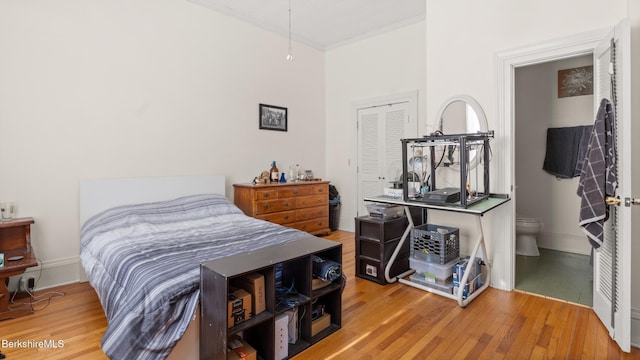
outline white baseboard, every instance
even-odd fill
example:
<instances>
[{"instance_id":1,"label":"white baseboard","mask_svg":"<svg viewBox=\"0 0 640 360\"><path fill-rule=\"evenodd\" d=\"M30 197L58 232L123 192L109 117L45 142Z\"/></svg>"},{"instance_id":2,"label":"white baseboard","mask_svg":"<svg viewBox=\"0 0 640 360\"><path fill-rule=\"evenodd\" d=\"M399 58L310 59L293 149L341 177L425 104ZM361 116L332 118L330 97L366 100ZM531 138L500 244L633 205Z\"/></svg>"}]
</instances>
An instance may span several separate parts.
<instances>
[{"instance_id":1,"label":"white baseboard","mask_svg":"<svg viewBox=\"0 0 640 360\"><path fill-rule=\"evenodd\" d=\"M79 256L40 262L40 266L29 268L22 274L10 278L8 287L10 291L16 290L19 283L20 278L26 276L30 276L35 278L36 282L35 290L39 290L82 281L87 281Z\"/></svg>"},{"instance_id":2,"label":"white baseboard","mask_svg":"<svg viewBox=\"0 0 640 360\"><path fill-rule=\"evenodd\" d=\"M591 250L591 246L586 238L586 236L582 235L555 233L541 232L537 239L538 245L539 248L543 248L579 254L586 255L590 255Z\"/></svg>"}]
</instances>

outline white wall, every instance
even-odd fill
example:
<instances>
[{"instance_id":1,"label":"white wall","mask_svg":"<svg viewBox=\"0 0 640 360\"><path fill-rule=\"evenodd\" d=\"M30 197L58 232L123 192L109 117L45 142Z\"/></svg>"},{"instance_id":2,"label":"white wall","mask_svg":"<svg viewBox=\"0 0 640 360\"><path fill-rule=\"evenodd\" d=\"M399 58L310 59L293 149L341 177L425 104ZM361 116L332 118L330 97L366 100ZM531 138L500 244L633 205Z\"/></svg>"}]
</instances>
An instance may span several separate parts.
<instances>
[{"instance_id":1,"label":"white wall","mask_svg":"<svg viewBox=\"0 0 640 360\"><path fill-rule=\"evenodd\" d=\"M294 162L314 170L316 175L325 178L325 128L324 53L294 43L295 62L286 62L287 39L241 22L185 0L30 0L0 1L0 201L16 201L19 215L35 217L32 239L35 250L45 269L39 287L78 280L79 245L78 182L85 178L221 174L227 176L227 196L232 197L232 182L249 182L275 159L282 170ZM258 130L258 103L289 107L288 132Z\"/></svg>"},{"instance_id":2,"label":"white wall","mask_svg":"<svg viewBox=\"0 0 640 360\"><path fill-rule=\"evenodd\" d=\"M340 228L353 231L356 208L354 203L355 191L351 188L354 180L356 159L355 148L355 116L354 107L356 103L378 97L414 91L418 90L418 123L421 132L425 129L425 43L425 23L421 21L399 29L354 43L330 50L326 52L326 105L327 145L326 149L327 165L327 176L336 186L341 195L342 204L341 209Z\"/></svg>"},{"instance_id":3,"label":"white wall","mask_svg":"<svg viewBox=\"0 0 640 360\"><path fill-rule=\"evenodd\" d=\"M547 128L591 125L594 120L594 95L587 95L558 98L558 71L583 66L592 65L592 55L578 57L517 68L515 72L515 130L516 212L519 216L540 218L544 226L538 240L538 247L589 255L591 248L577 222L581 199L576 195L579 177L560 180L542 169L546 151Z\"/></svg>"}]
</instances>

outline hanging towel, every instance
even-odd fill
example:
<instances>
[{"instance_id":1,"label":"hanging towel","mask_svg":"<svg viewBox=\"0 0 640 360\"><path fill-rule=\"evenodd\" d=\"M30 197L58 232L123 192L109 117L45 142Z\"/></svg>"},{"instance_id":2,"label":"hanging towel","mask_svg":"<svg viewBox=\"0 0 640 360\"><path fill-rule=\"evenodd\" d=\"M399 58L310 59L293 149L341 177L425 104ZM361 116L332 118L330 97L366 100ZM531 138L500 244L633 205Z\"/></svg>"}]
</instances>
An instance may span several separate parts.
<instances>
[{"instance_id":1,"label":"hanging towel","mask_svg":"<svg viewBox=\"0 0 640 360\"><path fill-rule=\"evenodd\" d=\"M580 176L582 169L587 153L590 137L593 129L593 125L589 125L587 126L583 126L579 127L579 133L580 131L578 145L577 158L574 176Z\"/></svg>"},{"instance_id":2,"label":"hanging towel","mask_svg":"<svg viewBox=\"0 0 640 360\"><path fill-rule=\"evenodd\" d=\"M617 186L615 136L614 128L615 124L615 116L612 104L608 99L602 99L594 124L581 173L577 193L581 198L581 205L579 217L579 223L582 230L586 235L593 248L597 249L602 245L604 238L604 223L608 218L608 207L605 202L606 196L614 196Z\"/></svg>"},{"instance_id":3,"label":"hanging towel","mask_svg":"<svg viewBox=\"0 0 640 360\"><path fill-rule=\"evenodd\" d=\"M580 176L581 171L587 149L590 136L593 125L584 126L549 128L547 132L546 151L543 166L543 170L559 178L567 179Z\"/></svg>"}]
</instances>

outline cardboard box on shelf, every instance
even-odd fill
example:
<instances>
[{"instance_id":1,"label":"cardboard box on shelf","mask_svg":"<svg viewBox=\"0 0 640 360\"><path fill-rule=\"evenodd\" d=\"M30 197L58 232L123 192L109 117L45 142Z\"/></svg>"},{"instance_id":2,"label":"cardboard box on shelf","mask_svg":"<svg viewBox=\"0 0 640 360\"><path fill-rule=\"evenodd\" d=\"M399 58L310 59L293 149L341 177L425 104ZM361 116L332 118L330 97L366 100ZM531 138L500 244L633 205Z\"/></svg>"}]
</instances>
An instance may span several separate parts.
<instances>
[{"instance_id":1,"label":"cardboard box on shelf","mask_svg":"<svg viewBox=\"0 0 640 360\"><path fill-rule=\"evenodd\" d=\"M287 358L288 356L289 343L288 338L288 327L289 317L286 313L282 313L277 316L275 320L274 342L275 350L275 360L281 360Z\"/></svg>"},{"instance_id":2,"label":"cardboard box on shelf","mask_svg":"<svg viewBox=\"0 0 640 360\"><path fill-rule=\"evenodd\" d=\"M312 329L311 331L312 337L316 335L323 330L329 327L331 322L331 318L330 314L325 312L323 315L318 318L314 320L312 320Z\"/></svg>"},{"instance_id":3,"label":"cardboard box on shelf","mask_svg":"<svg viewBox=\"0 0 640 360\"><path fill-rule=\"evenodd\" d=\"M460 282L469 263L469 258L468 256L462 259L461 259L454 265L453 270L453 279L454 285ZM480 259L476 258L470 269L467 271L470 271L468 278L470 280L476 277L481 271Z\"/></svg>"},{"instance_id":4,"label":"cardboard box on shelf","mask_svg":"<svg viewBox=\"0 0 640 360\"><path fill-rule=\"evenodd\" d=\"M331 284L333 282L329 281L325 281L321 279L317 278L313 278L312 281L312 290L316 290L322 288Z\"/></svg>"},{"instance_id":5,"label":"cardboard box on shelf","mask_svg":"<svg viewBox=\"0 0 640 360\"><path fill-rule=\"evenodd\" d=\"M230 293L228 296L228 327L230 328L242 322L251 318L251 312L252 308L251 301L251 295L246 290L242 289L234 289L232 288Z\"/></svg>"},{"instance_id":6,"label":"cardboard box on shelf","mask_svg":"<svg viewBox=\"0 0 640 360\"><path fill-rule=\"evenodd\" d=\"M258 314L262 312L266 309L265 296L265 285L264 276L259 273L250 273L240 277L236 279L236 284L240 287L248 291L252 296L252 305L254 314Z\"/></svg>"},{"instance_id":7,"label":"cardboard box on shelf","mask_svg":"<svg viewBox=\"0 0 640 360\"><path fill-rule=\"evenodd\" d=\"M236 336L229 340L228 345L227 360L257 360L257 353L255 349L245 341L239 337Z\"/></svg>"},{"instance_id":8,"label":"cardboard box on shelf","mask_svg":"<svg viewBox=\"0 0 640 360\"><path fill-rule=\"evenodd\" d=\"M482 286L482 278L481 274L477 274L475 278L471 279L465 286L463 290L462 297L464 299L465 299L479 288ZM457 295L460 286L458 282L454 282L453 293L455 295Z\"/></svg>"}]
</instances>

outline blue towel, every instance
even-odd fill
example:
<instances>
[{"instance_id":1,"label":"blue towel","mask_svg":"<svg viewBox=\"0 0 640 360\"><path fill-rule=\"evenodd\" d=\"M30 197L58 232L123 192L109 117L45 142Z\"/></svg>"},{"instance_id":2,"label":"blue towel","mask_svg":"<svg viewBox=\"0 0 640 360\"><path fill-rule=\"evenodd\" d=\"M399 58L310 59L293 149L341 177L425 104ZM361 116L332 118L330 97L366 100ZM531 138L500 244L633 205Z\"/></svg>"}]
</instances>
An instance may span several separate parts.
<instances>
[{"instance_id":1,"label":"blue towel","mask_svg":"<svg viewBox=\"0 0 640 360\"><path fill-rule=\"evenodd\" d=\"M339 278L342 274L341 270L341 266L339 263L326 259L321 258L317 256L313 256L313 275L325 281L333 281Z\"/></svg>"},{"instance_id":2,"label":"blue towel","mask_svg":"<svg viewBox=\"0 0 640 360\"><path fill-rule=\"evenodd\" d=\"M592 125L584 126L549 128L547 132L546 152L542 169L559 178L567 179L579 176L581 172L583 163L587 152L588 143L592 129Z\"/></svg>"}]
</instances>

